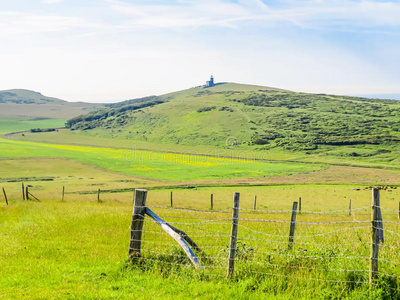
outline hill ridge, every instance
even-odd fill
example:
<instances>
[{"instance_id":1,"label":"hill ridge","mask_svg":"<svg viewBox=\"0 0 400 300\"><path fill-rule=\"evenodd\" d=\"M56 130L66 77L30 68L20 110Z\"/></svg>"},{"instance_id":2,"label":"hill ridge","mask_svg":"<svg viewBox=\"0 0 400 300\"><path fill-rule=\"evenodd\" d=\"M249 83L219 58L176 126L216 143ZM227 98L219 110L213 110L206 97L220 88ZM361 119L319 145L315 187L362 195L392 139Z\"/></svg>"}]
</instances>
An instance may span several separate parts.
<instances>
[{"instance_id":1,"label":"hill ridge","mask_svg":"<svg viewBox=\"0 0 400 300\"><path fill-rule=\"evenodd\" d=\"M6 90L0 90L0 103L5 103L28 104L34 104L55 103L67 103L67 101L52 97L48 97L43 95L42 93L26 89L10 89Z\"/></svg>"},{"instance_id":2,"label":"hill ridge","mask_svg":"<svg viewBox=\"0 0 400 300\"><path fill-rule=\"evenodd\" d=\"M68 127L72 130L78 130L87 135L171 144L192 145L211 145L228 148L233 146L238 148L268 150L276 147L290 150L317 151L320 147L350 145L377 145L397 143L400 139L400 102L393 100L380 100L357 97L301 93L276 88L230 83L225 83L209 87L202 86L158 96L152 96L114 108L110 107L104 110L85 115L68 121ZM381 155L390 150L380 149L366 154L352 153L347 155Z\"/></svg>"}]
</instances>

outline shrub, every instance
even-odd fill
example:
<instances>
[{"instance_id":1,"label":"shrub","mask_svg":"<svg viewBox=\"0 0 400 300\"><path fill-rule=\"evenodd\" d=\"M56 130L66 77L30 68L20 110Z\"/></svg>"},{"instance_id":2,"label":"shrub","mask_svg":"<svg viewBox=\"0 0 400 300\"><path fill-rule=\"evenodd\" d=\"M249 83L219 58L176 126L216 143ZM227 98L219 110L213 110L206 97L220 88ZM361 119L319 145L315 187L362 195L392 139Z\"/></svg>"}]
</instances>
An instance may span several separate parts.
<instances>
[{"instance_id":1,"label":"shrub","mask_svg":"<svg viewBox=\"0 0 400 300\"><path fill-rule=\"evenodd\" d=\"M198 113L210 111L216 109L216 107L214 106L210 107L203 107L198 109L197 111Z\"/></svg>"}]
</instances>

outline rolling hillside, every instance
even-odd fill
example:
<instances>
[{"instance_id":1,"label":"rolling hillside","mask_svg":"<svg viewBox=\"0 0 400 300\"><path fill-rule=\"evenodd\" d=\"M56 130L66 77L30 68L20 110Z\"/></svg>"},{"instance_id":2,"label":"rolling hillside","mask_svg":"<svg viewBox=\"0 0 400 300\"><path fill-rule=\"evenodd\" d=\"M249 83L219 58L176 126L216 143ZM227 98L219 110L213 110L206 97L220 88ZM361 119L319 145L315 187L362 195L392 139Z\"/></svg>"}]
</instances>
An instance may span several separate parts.
<instances>
[{"instance_id":1,"label":"rolling hillside","mask_svg":"<svg viewBox=\"0 0 400 300\"><path fill-rule=\"evenodd\" d=\"M294 151L300 150L316 153L325 147L338 146L372 146L371 150L349 151L343 154L347 156L373 156L392 152L391 148L395 147L400 140L400 101L370 99L357 97L299 93L267 87L244 85L232 83L223 83L210 88L199 87L165 95L148 97L109 107L103 110L69 120L67 126L72 130L79 131L86 135L97 137L108 137L136 141L144 141L156 143L185 145L189 146L202 145L241 149L267 149L278 148Z\"/></svg>"},{"instance_id":2,"label":"rolling hillside","mask_svg":"<svg viewBox=\"0 0 400 300\"><path fill-rule=\"evenodd\" d=\"M40 93L28 90L20 89L14 89L12 90L8 90L0 91L0 118L3 119L12 116L35 118L66 119L90 112L105 107L101 104L78 102L69 102L55 98L45 96Z\"/></svg>"},{"instance_id":3,"label":"rolling hillside","mask_svg":"<svg viewBox=\"0 0 400 300\"><path fill-rule=\"evenodd\" d=\"M38 104L55 103L64 104L68 102L66 101L55 98L45 96L38 92L28 90L20 89L13 89L11 90L6 90L0 91L0 103L4 103L27 104Z\"/></svg>"}]
</instances>

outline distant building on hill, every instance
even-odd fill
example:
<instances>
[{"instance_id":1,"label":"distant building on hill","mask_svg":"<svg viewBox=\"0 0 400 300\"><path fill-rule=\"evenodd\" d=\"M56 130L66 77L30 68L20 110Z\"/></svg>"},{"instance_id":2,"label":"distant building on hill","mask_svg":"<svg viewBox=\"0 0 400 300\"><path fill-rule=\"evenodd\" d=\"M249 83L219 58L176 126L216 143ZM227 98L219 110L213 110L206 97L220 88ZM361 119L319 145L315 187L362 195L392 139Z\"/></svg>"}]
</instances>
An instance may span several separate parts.
<instances>
[{"instance_id":1,"label":"distant building on hill","mask_svg":"<svg viewBox=\"0 0 400 300\"><path fill-rule=\"evenodd\" d=\"M206 81L206 87L211 87L215 85L214 83L214 79L212 75L211 76L209 81Z\"/></svg>"}]
</instances>

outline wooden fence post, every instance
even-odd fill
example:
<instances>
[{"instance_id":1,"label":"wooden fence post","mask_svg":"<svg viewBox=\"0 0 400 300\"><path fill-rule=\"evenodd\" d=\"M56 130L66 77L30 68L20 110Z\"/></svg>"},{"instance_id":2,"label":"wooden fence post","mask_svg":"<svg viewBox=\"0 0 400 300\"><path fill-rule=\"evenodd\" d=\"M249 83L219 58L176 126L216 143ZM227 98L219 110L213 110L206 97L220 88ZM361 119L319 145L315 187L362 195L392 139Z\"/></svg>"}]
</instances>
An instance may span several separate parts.
<instances>
[{"instance_id":1,"label":"wooden fence post","mask_svg":"<svg viewBox=\"0 0 400 300\"><path fill-rule=\"evenodd\" d=\"M98 193L97 198L98 202L101 202L100 197L100 189L98 189Z\"/></svg>"},{"instance_id":2,"label":"wooden fence post","mask_svg":"<svg viewBox=\"0 0 400 300\"><path fill-rule=\"evenodd\" d=\"M8 206L8 201L5 189L3 188L5 187L2 188L6 203Z\"/></svg>"},{"instance_id":3,"label":"wooden fence post","mask_svg":"<svg viewBox=\"0 0 400 300\"><path fill-rule=\"evenodd\" d=\"M131 226L131 233L129 251L129 257L131 258L136 257L140 257L141 247L142 233L146 208L147 190L143 189L136 189L134 199L132 219Z\"/></svg>"},{"instance_id":4,"label":"wooden fence post","mask_svg":"<svg viewBox=\"0 0 400 300\"><path fill-rule=\"evenodd\" d=\"M371 217L372 221L371 248L371 256L369 272L369 284L372 285L378 274L378 266L379 244L380 242L384 243L382 216L380 206L380 193L379 189L372 188L372 206Z\"/></svg>"},{"instance_id":5,"label":"wooden fence post","mask_svg":"<svg viewBox=\"0 0 400 300\"><path fill-rule=\"evenodd\" d=\"M211 210L213 210L213 194L211 194Z\"/></svg>"},{"instance_id":6,"label":"wooden fence post","mask_svg":"<svg viewBox=\"0 0 400 300\"><path fill-rule=\"evenodd\" d=\"M65 187L66 186L63 186L62 195L62 201L64 201Z\"/></svg>"},{"instance_id":7,"label":"wooden fence post","mask_svg":"<svg viewBox=\"0 0 400 300\"><path fill-rule=\"evenodd\" d=\"M27 185L25 188L26 195L25 196L26 200L30 200L29 197L29 188Z\"/></svg>"},{"instance_id":8,"label":"wooden fence post","mask_svg":"<svg viewBox=\"0 0 400 300\"><path fill-rule=\"evenodd\" d=\"M299 214L301 214L302 208L302 202L301 197L299 197L299 201L298 205L299 209Z\"/></svg>"},{"instance_id":9,"label":"wooden fence post","mask_svg":"<svg viewBox=\"0 0 400 300\"><path fill-rule=\"evenodd\" d=\"M351 198L349 201L349 216L351 216Z\"/></svg>"},{"instance_id":10,"label":"wooden fence post","mask_svg":"<svg viewBox=\"0 0 400 300\"><path fill-rule=\"evenodd\" d=\"M234 271L234 266L236 249L237 239L238 230L239 214L239 208L240 194L235 192L233 202L232 223L231 234L230 245L230 249L228 261L228 270L227 277L231 277Z\"/></svg>"},{"instance_id":11,"label":"wooden fence post","mask_svg":"<svg viewBox=\"0 0 400 300\"><path fill-rule=\"evenodd\" d=\"M23 200L25 200L25 190L24 183L22 183L22 192Z\"/></svg>"},{"instance_id":12,"label":"wooden fence post","mask_svg":"<svg viewBox=\"0 0 400 300\"><path fill-rule=\"evenodd\" d=\"M171 190L170 197L170 206L172 209L173 205L173 193Z\"/></svg>"},{"instance_id":13,"label":"wooden fence post","mask_svg":"<svg viewBox=\"0 0 400 300\"><path fill-rule=\"evenodd\" d=\"M257 202L257 197L255 194L254 203L254 210L256 210Z\"/></svg>"},{"instance_id":14,"label":"wooden fence post","mask_svg":"<svg viewBox=\"0 0 400 300\"><path fill-rule=\"evenodd\" d=\"M296 220L296 216L298 204L297 202L293 202L292 212L291 219L290 229L289 238L289 243L288 248L291 249L292 249L294 241L295 226Z\"/></svg>"}]
</instances>

